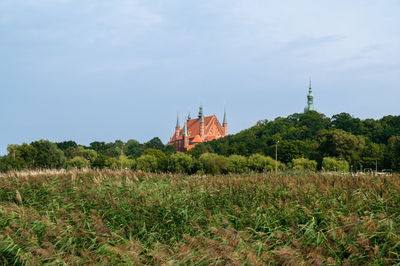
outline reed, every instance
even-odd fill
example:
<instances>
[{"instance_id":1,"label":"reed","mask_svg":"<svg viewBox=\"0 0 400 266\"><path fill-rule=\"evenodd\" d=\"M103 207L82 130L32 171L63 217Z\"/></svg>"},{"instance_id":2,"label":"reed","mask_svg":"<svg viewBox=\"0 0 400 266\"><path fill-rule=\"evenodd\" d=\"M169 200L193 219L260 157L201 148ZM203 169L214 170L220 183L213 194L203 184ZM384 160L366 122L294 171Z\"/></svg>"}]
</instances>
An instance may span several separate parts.
<instances>
[{"instance_id":1,"label":"reed","mask_svg":"<svg viewBox=\"0 0 400 266\"><path fill-rule=\"evenodd\" d=\"M191 264L314 264L318 265L335 264L395 264L400 262L400 176L357 176L321 173L274 173L210 176L206 175L152 174L140 172L86 169L79 171L51 170L24 172L12 172L0 175L0 264L84 264L88 263L115 264Z\"/></svg>"}]
</instances>

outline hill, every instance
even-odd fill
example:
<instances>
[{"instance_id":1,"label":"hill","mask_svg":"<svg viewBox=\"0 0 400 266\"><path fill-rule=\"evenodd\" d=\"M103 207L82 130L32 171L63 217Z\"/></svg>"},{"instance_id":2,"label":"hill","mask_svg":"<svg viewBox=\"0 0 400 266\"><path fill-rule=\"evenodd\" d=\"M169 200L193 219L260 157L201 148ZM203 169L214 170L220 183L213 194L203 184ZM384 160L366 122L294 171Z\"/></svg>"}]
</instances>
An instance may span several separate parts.
<instances>
[{"instance_id":1,"label":"hill","mask_svg":"<svg viewBox=\"0 0 400 266\"><path fill-rule=\"evenodd\" d=\"M306 158L317 161L320 169L324 157L335 157L346 161L356 169L365 168L393 169L395 171L400 171L400 116L386 116L379 120L355 118L346 113L337 114L330 118L323 114L312 111L304 114L294 114L284 118L279 117L272 121L259 121L255 126L225 138L196 146L190 153L196 156L205 152L211 152L226 156L234 154L247 156L258 153L275 158L276 146L278 142L278 159L286 164L297 158Z\"/></svg>"}]
</instances>

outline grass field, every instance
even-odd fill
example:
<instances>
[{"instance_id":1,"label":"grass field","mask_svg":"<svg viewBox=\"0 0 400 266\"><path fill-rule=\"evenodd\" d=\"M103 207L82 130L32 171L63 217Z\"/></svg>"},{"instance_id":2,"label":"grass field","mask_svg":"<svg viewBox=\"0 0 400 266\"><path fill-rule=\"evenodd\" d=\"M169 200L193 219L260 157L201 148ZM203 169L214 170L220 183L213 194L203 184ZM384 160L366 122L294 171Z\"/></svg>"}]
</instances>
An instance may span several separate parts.
<instances>
[{"instance_id":1,"label":"grass field","mask_svg":"<svg viewBox=\"0 0 400 266\"><path fill-rule=\"evenodd\" d=\"M277 175L271 174L254 174L223 176L194 176L105 171L90 171L52 172L39 173L11 173L0 176L0 263L25 263L31 265L47 263L58 264L123 264L249 264L314 264L318 265L389 264L400 263L400 175L377 177L370 176L354 177L347 175L282 173Z\"/></svg>"}]
</instances>

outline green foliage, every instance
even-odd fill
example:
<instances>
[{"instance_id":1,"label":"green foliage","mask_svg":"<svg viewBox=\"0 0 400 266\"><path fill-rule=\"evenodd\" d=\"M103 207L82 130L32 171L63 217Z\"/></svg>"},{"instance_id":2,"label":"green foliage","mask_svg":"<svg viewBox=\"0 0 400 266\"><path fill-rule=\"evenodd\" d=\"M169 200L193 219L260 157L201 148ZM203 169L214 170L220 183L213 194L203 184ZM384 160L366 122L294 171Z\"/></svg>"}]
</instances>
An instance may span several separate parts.
<instances>
[{"instance_id":1,"label":"green foliage","mask_svg":"<svg viewBox=\"0 0 400 266\"><path fill-rule=\"evenodd\" d=\"M343 160L339 160L335 158L329 157L324 157L322 163L322 168L327 171L332 171L349 172L349 164L347 161Z\"/></svg>"},{"instance_id":2,"label":"green foliage","mask_svg":"<svg viewBox=\"0 0 400 266\"><path fill-rule=\"evenodd\" d=\"M99 154L96 158L92 164L92 167L95 168L102 169L106 168L110 168L112 166L112 162L108 159L110 159L109 157L102 154Z\"/></svg>"},{"instance_id":3,"label":"green foliage","mask_svg":"<svg viewBox=\"0 0 400 266\"><path fill-rule=\"evenodd\" d=\"M131 156L135 158L139 157L142 153L144 149L143 148L141 144L138 141L134 140L129 140L125 145L124 151L127 156Z\"/></svg>"},{"instance_id":4,"label":"green foliage","mask_svg":"<svg viewBox=\"0 0 400 266\"><path fill-rule=\"evenodd\" d=\"M230 173L243 173L248 171L248 168L247 163L248 165L247 159L246 157L239 155L232 155L228 157L228 166L227 168Z\"/></svg>"},{"instance_id":5,"label":"green foliage","mask_svg":"<svg viewBox=\"0 0 400 266\"><path fill-rule=\"evenodd\" d=\"M191 173L191 171L194 165L194 161L191 155L186 154L184 153L179 152L172 154L169 158L168 166L168 170L171 172L178 173Z\"/></svg>"},{"instance_id":6,"label":"green foliage","mask_svg":"<svg viewBox=\"0 0 400 266\"><path fill-rule=\"evenodd\" d=\"M129 169L133 170L136 169L136 160L134 159L129 158L125 156L120 156L119 159L120 165L119 163L120 168L125 169Z\"/></svg>"},{"instance_id":7,"label":"green foliage","mask_svg":"<svg viewBox=\"0 0 400 266\"><path fill-rule=\"evenodd\" d=\"M166 156L161 150L153 149L150 148L145 150L144 151L142 155L151 155L157 158L158 159L165 158Z\"/></svg>"},{"instance_id":8,"label":"green foliage","mask_svg":"<svg viewBox=\"0 0 400 266\"><path fill-rule=\"evenodd\" d=\"M275 160L270 157L261 155L262 154L252 154L248 159L248 167L252 170L258 172L272 171L275 170ZM281 163L278 162L281 167ZM278 168L279 170L279 165Z\"/></svg>"},{"instance_id":9,"label":"green foliage","mask_svg":"<svg viewBox=\"0 0 400 266\"><path fill-rule=\"evenodd\" d=\"M165 146L162 142L158 137L156 137L152 139L144 144L144 149L153 149L164 150Z\"/></svg>"},{"instance_id":10,"label":"green foliage","mask_svg":"<svg viewBox=\"0 0 400 266\"><path fill-rule=\"evenodd\" d=\"M85 171L33 173L16 173L2 175L0 179L0 265L40 265L44 264L81 265L89 264L104 265L304 265L395 265L400 261L399 233L400 229L400 176L353 176L345 174L245 174L225 176L213 176L163 175L125 171Z\"/></svg>"},{"instance_id":11,"label":"green foliage","mask_svg":"<svg viewBox=\"0 0 400 266\"><path fill-rule=\"evenodd\" d=\"M207 174L213 174L213 175L217 174L226 173L228 168L228 160L226 157L219 155L211 153L205 153L200 156L198 160L200 168L199 170Z\"/></svg>"},{"instance_id":12,"label":"green foliage","mask_svg":"<svg viewBox=\"0 0 400 266\"><path fill-rule=\"evenodd\" d=\"M332 131L325 134L324 139L321 144L321 150L324 155L343 158L349 162L354 163L358 162L360 160L360 156L365 146L365 138L362 136L356 136L350 133L344 131L340 129L337 129Z\"/></svg>"},{"instance_id":13,"label":"green foliage","mask_svg":"<svg viewBox=\"0 0 400 266\"><path fill-rule=\"evenodd\" d=\"M66 160L66 159L63 152L58 148L56 144L51 142L47 140L41 140L30 143L32 146L36 151L37 152L35 157L34 166L38 168L58 168L63 167Z\"/></svg>"},{"instance_id":14,"label":"green foliage","mask_svg":"<svg viewBox=\"0 0 400 266\"><path fill-rule=\"evenodd\" d=\"M66 168L69 169L78 169L89 168L90 166L90 162L86 159L80 156L77 156L72 159L67 160L66 164Z\"/></svg>"},{"instance_id":15,"label":"green foliage","mask_svg":"<svg viewBox=\"0 0 400 266\"><path fill-rule=\"evenodd\" d=\"M317 167L317 162L313 160L311 160L304 158L299 158L297 159L293 159L292 161L293 169L301 171L316 171Z\"/></svg>"},{"instance_id":16,"label":"green foliage","mask_svg":"<svg viewBox=\"0 0 400 266\"><path fill-rule=\"evenodd\" d=\"M397 171L400 171L400 136L391 136L388 142L388 153L391 159L390 162L391 168Z\"/></svg>"},{"instance_id":17,"label":"green foliage","mask_svg":"<svg viewBox=\"0 0 400 266\"><path fill-rule=\"evenodd\" d=\"M262 120L252 127L233 135L209 142L199 144L187 153L192 156L193 164L189 168L183 170L181 165L177 171L170 158L177 151L171 146L165 146L159 138L154 138L142 144L135 140L128 140L126 143L120 140L108 143L95 141L91 143L89 147L82 146L73 141L60 142L55 144L47 141L38 141L30 144L14 145L9 145L7 155L0 158L0 171L4 171L43 168L59 168L64 166L66 161L79 157L85 158L93 168L132 169L136 168L136 159L143 155L151 155L157 158L157 168L150 170L159 172L176 171L189 173L202 172L219 173L255 171L259 172L275 170L275 165L270 158L275 158L276 145L278 140L278 160L283 163L278 163L279 169L285 169L285 164L293 165L293 160L301 158L316 161L318 170L322 168L323 157L333 157L348 161L354 169L361 165L365 168L392 169L400 172L400 116L386 116L379 120L371 119L362 120L345 113L338 114L329 118L322 114L313 111L302 114L294 114L285 118L279 117L272 121ZM216 162L210 162L203 160L199 161L200 155L214 153L225 157L218 157ZM229 157L233 155L240 155L250 159L250 165L244 164L243 157Z\"/></svg>"},{"instance_id":18,"label":"green foliage","mask_svg":"<svg viewBox=\"0 0 400 266\"><path fill-rule=\"evenodd\" d=\"M153 155L143 155L136 159L137 164L136 165L136 169L141 171L148 172L156 172L158 169L158 162L157 157L156 157Z\"/></svg>"}]
</instances>

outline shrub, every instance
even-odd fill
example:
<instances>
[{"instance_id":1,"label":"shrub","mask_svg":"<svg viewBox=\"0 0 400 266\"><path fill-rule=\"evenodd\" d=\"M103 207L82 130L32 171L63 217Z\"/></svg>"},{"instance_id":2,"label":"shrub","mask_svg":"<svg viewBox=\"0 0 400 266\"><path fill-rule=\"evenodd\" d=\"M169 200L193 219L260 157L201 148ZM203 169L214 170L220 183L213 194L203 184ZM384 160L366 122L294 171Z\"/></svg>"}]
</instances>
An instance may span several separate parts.
<instances>
[{"instance_id":1,"label":"shrub","mask_svg":"<svg viewBox=\"0 0 400 266\"><path fill-rule=\"evenodd\" d=\"M69 169L77 168L78 169L89 168L90 166L90 162L86 159L80 156L77 156L72 159L68 160L66 163L66 168Z\"/></svg>"},{"instance_id":2,"label":"shrub","mask_svg":"<svg viewBox=\"0 0 400 266\"><path fill-rule=\"evenodd\" d=\"M322 168L327 171L339 171L348 172L349 170L349 164L347 161L343 160L339 160L335 158L331 157L324 157L322 163Z\"/></svg>"},{"instance_id":3,"label":"shrub","mask_svg":"<svg viewBox=\"0 0 400 266\"><path fill-rule=\"evenodd\" d=\"M158 162L157 158L153 155L141 155L137 160L136 169L139 170L146 172L156 172L158 169Z\"/></svg>"},{"instance_id":4,"label":"shrub","mask_svg":"<svg viewBox=\"0 0 400 266\"><path fill-rule=\"evenodd\" d=\"M293 167L295 170L304 171L315 171L317 168L317 162L313 160L311 160L304 158L300 158L296 159L293 159L292 162Z\"/></svg>"},{"instance_id":5,"label":"shrub","mask_svg":"<svg viewBox=\"0 0 400 266\"><path fill-rule=\"evenodd\" d=\"M258 172L270 171L275 170L275 160L268 156L264 156L260 154L252 154L248 159L248 167L252 170ZM278 169L283 167L282 166L282 162L278 164Z\"/></svg>"},{"instance_id":6,"label":"shrub","mask_svg":"<svg viewBox=\"0 0 400 266\"><path fill-rule=\"evenodd\" d=\"M173 154L169 157L168 168L169 171L177 173L191 173L194 164L192 156L184 153L178 152L174 154Z\"/></svg>"},{"instance_id":7,"label":"shrub","mask_svg":"<svg viewBox=\"0 0 400 266\"><path fill-rule=\"evenodd\" d=\"M228 164L228 160L226 157L219 155L211 153L205 153L200 156L198 160L199 162L200 171L202 171L207 174L214 174L227 173Z\"/></svg>"},{"instance_id":8,"label":"shrub","mask_svg":"<svg viewBox=\"0 0 400 266\"><path fill-rule=\"evenodd\" d=\"M242 173L247 171L248 170L247 163L247 158L243 156L237 155L230 155L232 156L228 157L228 171L232 173Z\"/></svg>"}]
</instances>

